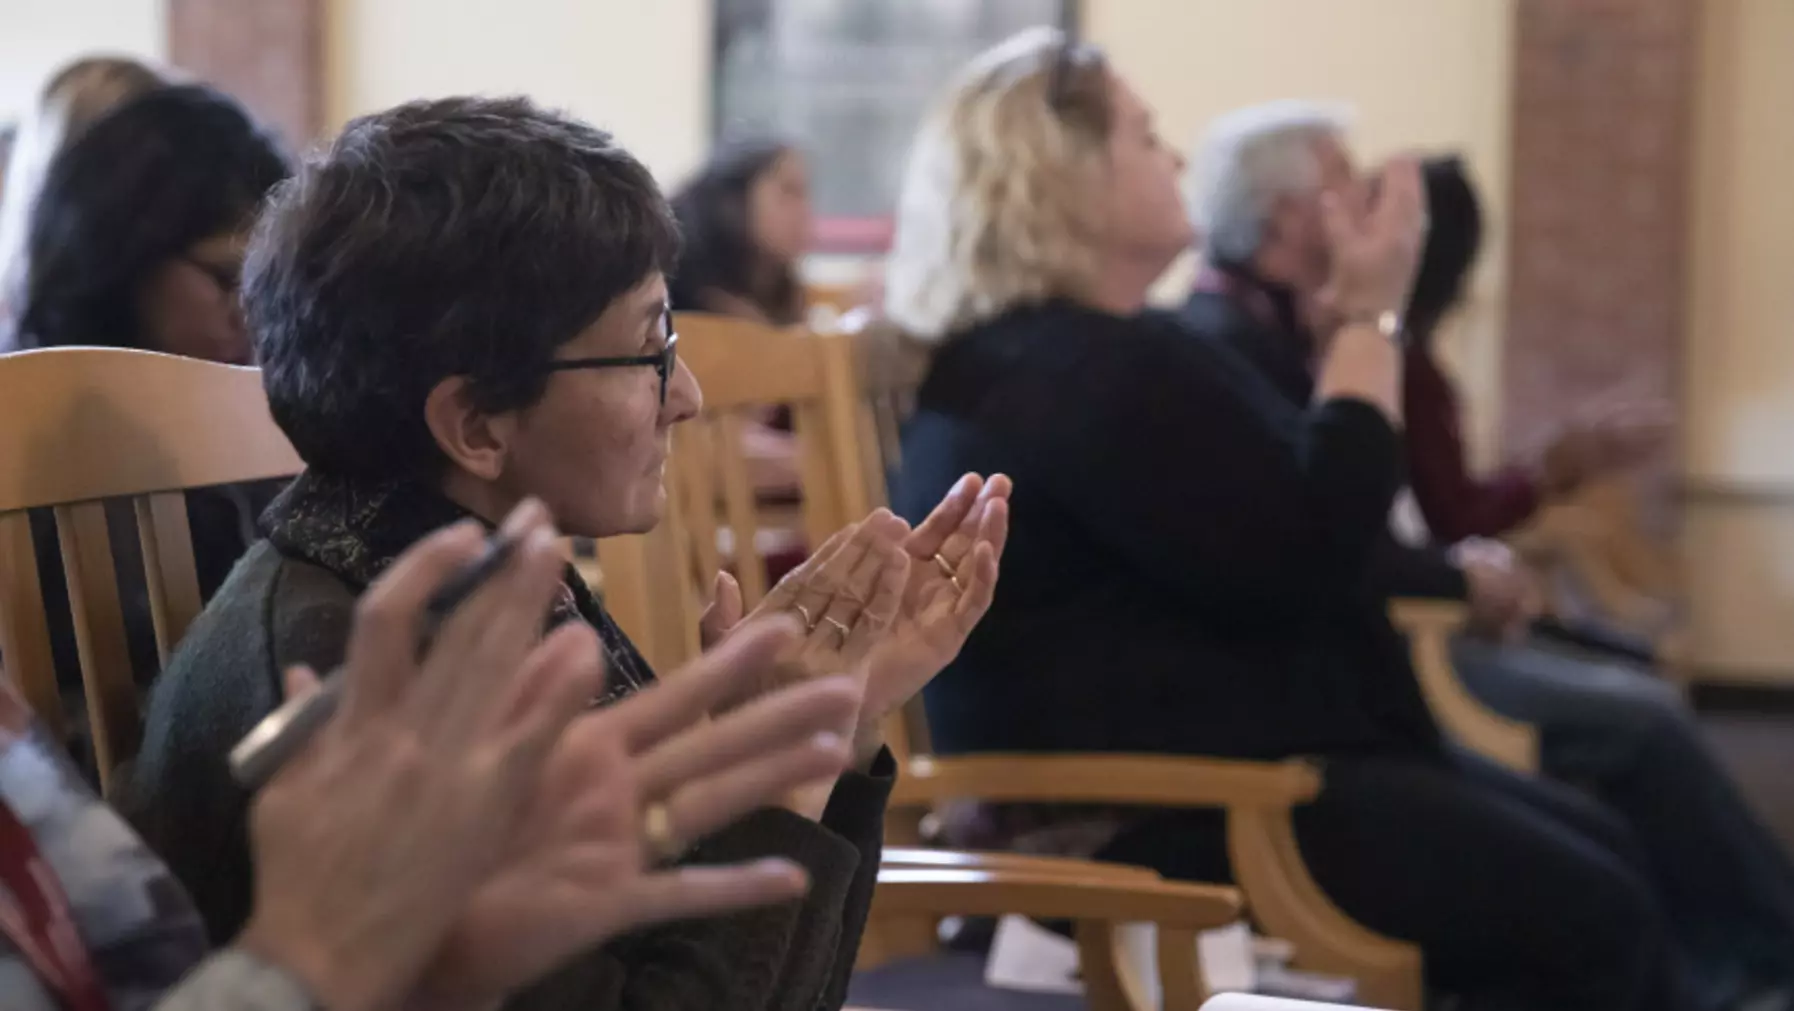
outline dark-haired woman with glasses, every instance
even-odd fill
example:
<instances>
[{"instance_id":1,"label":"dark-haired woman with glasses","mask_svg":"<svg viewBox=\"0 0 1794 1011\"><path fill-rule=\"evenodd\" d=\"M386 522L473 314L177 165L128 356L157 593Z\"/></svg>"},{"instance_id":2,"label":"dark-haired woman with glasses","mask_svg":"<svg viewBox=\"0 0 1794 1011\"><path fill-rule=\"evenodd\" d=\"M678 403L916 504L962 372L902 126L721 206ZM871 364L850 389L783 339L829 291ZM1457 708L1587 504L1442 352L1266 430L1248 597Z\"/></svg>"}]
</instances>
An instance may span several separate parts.
<instances>
[{"instance_id":1,"label":"dark-haired woman with glasses","mask_svg":"<svg viewBox=\"0 0 1794 1011\"><path fill-rule=\"evenodd\" d=\"M527 497L542 501L565 534L596 538L650 531L666 509L665 471L672 429L701 409L699 384L678 358L664 275L678 248L676 222L647 169L603 132L516 99L455 98L410 104L356 120L268 203L247 258L243 297L273 415L308 468L264 513L264 533L193 627L152 696L143 747L120 805L189 890L215 942L236 934L250 911L254 865L242 831L246 800L227 769L230 748L280 701L280 672L296 662L324 671L340 661L358 596L404 551L433 529L470 517L494 523ZM853 755L849 769L712 835L690 840L662 821L657 848L671 865L782 859L802 865L811 880L807 899L722 919L694 920L632 934L583 953L511 1008L817 1010L841 1005L876 878L884 807L896 768L878 733L880 720L947 664L990 603L1006 529L1008 480L970 475L915 529L883 510L837 533L757 608L790 615L807 631L794 661L765 677L741 679L718 713L813 672L856 674L863 696L857 711L832 730ZM609 680L592 702L608 707L653 684L656 673L570 568L542 622L591 625L605 656ZM728 639L742 618L739 600L717 600L700 631L708 646Z\"/></svg>"},{"instance_id":2,"label":"dark-haired woman with glasses","mask_svg":"<svg viewBox=\"0 0 1794 1011\"><path fill-rule=\"evenodd\" d=\"M207 87L156 86L117 105L85 128L50 160L28 222L23 292L17 322L20 350L76 346L134 348L233 364L247 364L253 357L236 297L243 252L256 210L270 190L290 173L276 140L233 99ZM201 595L210 598L255 536L255 518L281 485L280 481L193 491L186 496ZM107 511L133 667L141 683L154 674L158 662L133 513L124 505ZM54 527L47 514L32 519L59 681L74 702L79 693L79 665L67 608L55 604L65 593Z\"/></svg>"}]
</instances>

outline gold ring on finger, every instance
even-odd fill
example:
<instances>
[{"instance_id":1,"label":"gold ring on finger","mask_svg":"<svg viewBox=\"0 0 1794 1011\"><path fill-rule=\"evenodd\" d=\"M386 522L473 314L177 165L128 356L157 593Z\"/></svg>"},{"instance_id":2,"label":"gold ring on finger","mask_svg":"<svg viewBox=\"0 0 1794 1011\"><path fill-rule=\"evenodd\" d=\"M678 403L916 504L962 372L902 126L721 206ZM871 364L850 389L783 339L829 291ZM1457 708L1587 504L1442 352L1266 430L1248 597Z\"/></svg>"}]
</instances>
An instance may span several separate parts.
<instances>
[{"instance_id":1,"label":"gold ring on finger","mask_svg":"<svg viewBox=\"0 0 1794 1011\"><path fill-rule=\"evenodd\" d=\"M850 629L848 625L832 617L824 616L822 621L831 626L839 632L843 642L847 639L850 633Z\"/></svg>"},{"instance_id":2,"label":"gold ring on finger","mask_svg":"<svg viewBox=\"0 0 1794 1011\"><path fill-rule=\"evenodd\" d=\"M806 631L813 631L816 625L816 620L812 615L809 609L800 603L794 603L793 607L799 614L803 620Z\"/></svg>"},{"instance_id":3,"label":"gold ring on finger","mask_svg":"<svg viewBox=\"0 0 1794 1011\"><path fill-rule=\"evenodd\" d=\"M682 848L674 835L669 808L662 802L652 802L644 808L642 814L642 842L655 863L671 862L682 855Z\"/></svg>"}]
</instances>

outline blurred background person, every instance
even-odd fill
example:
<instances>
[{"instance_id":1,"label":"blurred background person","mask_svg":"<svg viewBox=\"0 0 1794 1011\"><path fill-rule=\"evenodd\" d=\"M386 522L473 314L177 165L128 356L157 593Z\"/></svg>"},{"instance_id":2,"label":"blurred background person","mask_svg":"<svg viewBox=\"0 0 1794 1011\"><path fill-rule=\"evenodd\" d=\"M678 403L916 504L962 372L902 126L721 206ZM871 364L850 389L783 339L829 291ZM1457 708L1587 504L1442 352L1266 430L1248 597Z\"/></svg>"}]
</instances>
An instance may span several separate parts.
<instances>
[{"instance_id":1,"label":"blurred background person","mask_svg":"<svg viewBox=\"0 0 1794 1011\"><path fill-rule=\"evenodd\" d=\"M1541 767L1555 779L1581 787L1624 816L1655 869L1679 938L1695 959L1703 991L1718 1007L1765 992L1780 994L1794 983L1794 869L1744 805L1673 689L1638 670L1523 640L1532 613L1523 606L1530 578L1503 545L1492 542L1408 546L1385 530L1372 557L1371 581L1387 596L1455 596L1469 599L1478 634L1460 637L1452 658L1467 686L1497 711L1542 729ZM1350 157L1341 113L1302 103L1275 103L1236 110L1214 121L1193 157L1189 183L1194 224L1204 231L1206 268L1182 315L1198 334L1250 365L1294 407L1311 402L1326 347L1322 302L1333 255L1322 225L1325 194L1360 185ZM1429 228L1409 305L1437 290L1461 288L1465 274L1443 268L1464 261L1465 187L1450 184L1448 162L1431 161L1424 171ZM1462 591L1439 594L1416 584L1416 571L1461 569ZM1407 436L1439 418L1405 413ZM1438 322L1429 302L1423 302L1423 322Z\"/></svg>"},{"instance_id":2,"label":"blurred background person","mask_svg":"<svg viewBox=\"0 0 1794 1011\"><path fill-rule=\"evenodd\" d=\"M1404 372L1404 406L1411 424L1406 439L1410 484L1424 520L1435 539L1448 544L1472 537L1496 538L1511 533L1531 517L1542 501L1570 494L1584 482L1636 465L1661 446L1667 429L1659 411L1639 405L1612 405L1562 429L1546 446L1536 462L1511 464L1484 478L1471 473L1463 435L1465 420L1457 389L1440 362L1438 331L1469 294L1469 283L1481 249L1484 224L1480 202L1461 158L1447 157L1428 162L1427 182L1434 223L1407 317L1409 337Z\"/></svg>"},{"instance_id":3,"label":"blurred background person","mask_svg":"<svg viewBox=\"0 0 1794 1011\"><path fill-rule=\"evenodd\" d=\"M230 97L201 85L178 85L156 89L125 102L92 124L48 165L30 215L25 254L30 265L17 323L21 348L90 345L137 348L231 364L249 364L254 358L236 301L243 253L256 212L270 189L290 173L279 142Z\"/></svg>"},{"instance_id":4,"label":"blurred background person","mask_svg":"<svg viewBox=\"0 0 1794 1011\"><path fill-rule=\"evenodd\" d=\"M808 307L799 267L811 244L812 226L807 167L802 153L790 144L775 139L751 139L725 144L670 198L683 243L668 283L673 311L695 311L735 316L776 327L803 325ZM751 480L763 502L796 502L800 483L798 448L792 435L789 411L781 408L744 427L743 438ZM769 552L768 565L774 580L804 556L794 530L779 547Z\"/></svg>"},{"instance_id":5,"label":"blurred background person","mask_svg":"<svg viewBox=\"0 0 1794 1011\"><path fill-rule=\"evenodd\" d=\"M248 364L253 356L237 297L247 233L267 192L290 172L278 142L232 98L204 86L172 85L146 91L94 121L49 163L30 217L27 251L30 266L18 320L22 349L89 345L134 348L234 364ZM256 536L255 521L284 481L188 491L186 499L201 595L208 600ZM133 511L126 504L112 504L107 516L134 669L143 683L159 666ZM43 510L31 518L59 678L74 710L81 707L79 664L69 612L53 519Z\"/></svg>"},{"instance_id":6,"label":"blurred background person","mask_svg":"<svg viewBox=\"0 0 1794 1011\"><path fill-rule=\"evenodd\" d=\"M813 231L807 165L801 152L789 143L767 138L726 143L670 198L684 243L668 285L675 311L699 311L738 316L775 326L797 325L804 321L807 303L799 271L801 259L809 250Z\"/></svg>"},{"instance_id":7,"label":"blurred background person","mask_svg":"<svg viewBox=\"0 0 1794 1011\"><path fill-rule=\"evenodd\" d=\"M95 120L120 102L166 83L165 72L124 56L93 56L71 62L51 77L13 139L10 155L0 159L0 263L0 352L11 349L27 266L26 250L30 211L50 163L56 154Z\"/></svg>"},{"instance_id":8,"label":"blurred background person","mask_svg":"<svg viewBox=\"0 0 1794 1011\"><path fill-rule=\"evenodd\" d=\"M773 326L803 326L809 306L799 268L813 237L807 166L801 150L779 139L741 139L721 146L670 199L683 241L668 284L674 312L697 311L738 317ZM802 500L799 452L788 409L779 406L741 426L744 455L758 502L764 506L791 506ZM775 582L805 558L808 548L799 529L771 523L759 532L755 551L763 558L769 582Z\"/></svg>"}]
</instances>

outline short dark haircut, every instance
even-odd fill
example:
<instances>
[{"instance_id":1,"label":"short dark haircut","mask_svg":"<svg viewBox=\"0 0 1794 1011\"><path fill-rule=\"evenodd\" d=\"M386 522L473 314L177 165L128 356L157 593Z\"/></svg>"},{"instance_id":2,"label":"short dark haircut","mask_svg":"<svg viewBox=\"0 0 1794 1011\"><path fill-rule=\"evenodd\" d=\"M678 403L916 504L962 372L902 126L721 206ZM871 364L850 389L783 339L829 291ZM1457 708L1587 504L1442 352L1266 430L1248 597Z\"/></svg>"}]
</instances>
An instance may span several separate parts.
<instances>
[{"instance_id":1,"label":"short dark haircut","mask_svg":"<svg viewBox=\"0 0 1794 1011\"><path fill-rule=\"evenodd\" d=\"M26 251L27 274L18 326L21 347L46 347L82 344L141 347L143 339L135 313L135 292L152 270L204 239L248 226L270 189L289 175L289 165L277 140L230 97L204 86L165 86L131 98L94 122L52 159L29 220Z\"/></svg>"},{"instance_id":2,"label":"short dark haircut","mask_svg":"<svg viewBox=\"0 0 1794 1011\"><path fill-rule=\"evenodd\" d=\"M1480 249L1483 225L1479 200L1462 159L1456 155L1427 159L1422 166L1428 210L1429 228L1409 303L1408 320L1410 331L1418 341L1429 342L1440 321L1461 299Z\"/></svg>"},{"instance_id":3,"label":"short dark haircut","mask_svg":"<svg viewBox=\"0 0 1794 1011\"><path fill-rule=\"evenodd\" d=\"M741 298L761 308L774 323L797 323L802 312L802 290L793 264L767 275L751 234L750 192L755 183L795 149L789 143L769 138L740 139L726 144L671 198L684 245L670 285L674 309L706 311L705 292L714 291Z\"/></svg>"},{"instance_id":4,"label":"short dark haircut","mask_svg":"<svg viewBox=\"0 0 1794 1011\"><path fill-rule=\"evenodd\" d=\"M410 103L350 122L337 139L276 193L253 239L245 274L245 305L273 415L310 468L342 476L374 479L435 477L446 463L423 418L427 396L446 377L466 377L475 406L492 414L529 406L543 395L552 356L626 293L669 265L678 252L677 228L650 172L602 130L538 108L524 98L455 98Z\"/></svg>"}]
</instances>

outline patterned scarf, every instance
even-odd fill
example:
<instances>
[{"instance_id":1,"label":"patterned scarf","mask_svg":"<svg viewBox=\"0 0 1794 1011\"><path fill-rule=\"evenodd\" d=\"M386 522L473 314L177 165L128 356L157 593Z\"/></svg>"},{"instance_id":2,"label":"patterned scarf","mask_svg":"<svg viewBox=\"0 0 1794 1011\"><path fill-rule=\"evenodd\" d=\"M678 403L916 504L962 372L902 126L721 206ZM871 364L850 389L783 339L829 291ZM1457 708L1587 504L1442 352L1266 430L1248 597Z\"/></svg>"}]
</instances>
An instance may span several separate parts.
<instances>
[{"instance_id":1,"label":"patterned scarf","mask_svg":"<svg viewBox=\"0 0 1794 1011\"><path fill-rule=\"evenodd\" d=\"M474 515L434 489L412 482L361 482L305 472L274 500L260 520L265 534L279 552L325 568L358 590L365 589L406 549L439 528L473 517L490 529L492 524ZM565 570L560 591L545 621L545 631L572 620L584 620L597 631L606 654L608 681L604 692L593 704L607 704L643 688L655 679L646 661L570 565Z\"/></svg>"}]
</instances>

